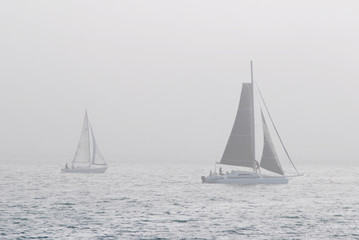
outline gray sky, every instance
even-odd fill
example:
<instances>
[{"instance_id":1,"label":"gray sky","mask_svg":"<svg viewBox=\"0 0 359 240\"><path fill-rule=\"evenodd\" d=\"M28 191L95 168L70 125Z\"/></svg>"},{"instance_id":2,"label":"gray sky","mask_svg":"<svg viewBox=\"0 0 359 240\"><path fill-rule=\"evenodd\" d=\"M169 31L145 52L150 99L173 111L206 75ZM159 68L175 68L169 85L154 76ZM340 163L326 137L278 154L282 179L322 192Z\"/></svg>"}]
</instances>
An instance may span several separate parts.
<instances>
[{"instance_id":1,"label":"gray sky","mask_svg":"<svg viewBox=\"0 0 359 240\"><path fill-rule=\"evenodd\" d=\"M48 155L73 157L79 136L84 112L87 107L101 151L109 158L134 156L164 159L207 159L210 163L220 159L233 124L242 83L250 80L249 60L253 60L255 79L260 85L279 130L296 164L315 161L344 162L358 159L359 108L358 82L359 34L358 1L222 1L200 0L168 1L8 1L0 1L0 107L1 111L0 138L0 155L2 159L17 155Z\"/></svg>"}]
</instances>

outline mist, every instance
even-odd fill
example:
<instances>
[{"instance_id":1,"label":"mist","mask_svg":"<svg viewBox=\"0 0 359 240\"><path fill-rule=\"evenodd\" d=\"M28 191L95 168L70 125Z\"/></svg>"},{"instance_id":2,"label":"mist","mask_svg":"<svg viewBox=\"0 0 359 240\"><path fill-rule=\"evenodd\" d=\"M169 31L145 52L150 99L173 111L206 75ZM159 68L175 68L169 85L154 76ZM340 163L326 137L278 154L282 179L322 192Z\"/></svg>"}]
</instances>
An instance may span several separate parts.
<instances>
[{"instance_id":1,"label":"mist","mask_svg":"<svg viewBox=\"0 0 359 240\"><path fill-rule=\"evenodd\" d=\"M358 95L359 17L357 13L358 5L357 1L270 1L161 1L0 1L0 8L0 107L1 111L0 138L0 154L2 160L28 156L62 156L67 159L73 156L80 133L83 116L87 108L102 153L114 163L135 157L148 161L159 159L166 161L200 161L212 164L220 159L233 124L238 104L242 83L250 81L250 60L254 61L254 80L259 84L280 133L294 161L299 165L309 162L325 162L329 163L354 162L358 157Z\"/></svg>"}]
</instances>

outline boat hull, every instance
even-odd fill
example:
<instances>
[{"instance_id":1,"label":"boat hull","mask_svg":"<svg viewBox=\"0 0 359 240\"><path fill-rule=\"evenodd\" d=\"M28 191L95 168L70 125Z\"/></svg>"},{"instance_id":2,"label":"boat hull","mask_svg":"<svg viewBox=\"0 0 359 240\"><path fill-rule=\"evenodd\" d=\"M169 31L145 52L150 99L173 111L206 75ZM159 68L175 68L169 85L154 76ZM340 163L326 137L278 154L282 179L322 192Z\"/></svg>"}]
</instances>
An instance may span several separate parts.
<instances>
[{"instance_id":1,"label":"boat hull","mask_svg":"<svg viewBox=\"0 0 359 240\"><path fill-rule=\"evenodd\" d=\"M107 169L107 167L91 168L93 167L78 167L74 168L65 168L61 169L62 172L67 173L104 173Z\"/></svg>"},{"instance_id":2,"label":"boat hull","mask_svg":"<svg viewBox=\"0 0 359 240\"><path fill-rule=\"evenodd\" d=\"M208 177L202 176L202 183L209 183L230 184L241 184L245 185L250 184L287 184L289 180L288 178L280 176L270 176L254 173L245 172L239 171L240 172L229 173L231 174L220 175L206 176Z\"/></svg>"}]
</instances>

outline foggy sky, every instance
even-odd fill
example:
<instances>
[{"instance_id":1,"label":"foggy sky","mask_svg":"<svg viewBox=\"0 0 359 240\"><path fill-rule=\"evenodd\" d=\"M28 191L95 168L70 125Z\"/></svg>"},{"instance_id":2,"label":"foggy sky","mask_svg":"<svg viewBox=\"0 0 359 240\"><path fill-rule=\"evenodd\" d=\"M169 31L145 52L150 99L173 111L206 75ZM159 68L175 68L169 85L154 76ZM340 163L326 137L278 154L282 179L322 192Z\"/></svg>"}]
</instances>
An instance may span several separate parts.
<instances>
[{"instance_id":1,"label":"foggy sky","mask_svg":"<svg viewBox=\"0 0 359 240\"><path fill-rule=\"evenodd\" d=\"M2 160L18 155L25 156L49 155L73 157L80 134L84 111L88 110L99 146L106 157L116 161L132 156L168 159L206 159L210 162L218 161L222 154L234 121L242 83L250 81L250 60L254 60L254 78L259 84L286 146L297 164L316 161L345 162L358 160L359 108L358 82L359 34L358 1L224 1L201 0L167 1L9 1L0 1L0 156Z\"/></svg>"}]
</instances>

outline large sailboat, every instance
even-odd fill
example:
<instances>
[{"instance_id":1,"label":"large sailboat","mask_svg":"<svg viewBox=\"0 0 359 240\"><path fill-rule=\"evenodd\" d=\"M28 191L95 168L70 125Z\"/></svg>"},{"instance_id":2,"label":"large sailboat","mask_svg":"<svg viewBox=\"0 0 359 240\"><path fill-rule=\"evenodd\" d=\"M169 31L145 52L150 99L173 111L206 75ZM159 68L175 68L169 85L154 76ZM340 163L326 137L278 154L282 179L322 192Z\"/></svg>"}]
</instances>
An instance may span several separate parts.
<instances>
[{"instance_id":1,"label":"large sailboat","mask_svg":"<svg viewBox=\"0 0 359 240\"><path fill-rule=\"evenodd\" d=\"M202 176L202 183L223 183L246 184L287 184L290 177L296 176L300 175L293 163L280 137L265 103L262 95L258 87L258 91L265 112L264 112L260 104L259 105L261 120L263 139L263 146L260 164L256 159L256 133L255 108L253 72L253 66L251 61L251 83L243 83L239 105L235 121L229 138L221 160L218 164L225 165L229 165L233 167L242 167L251 168L253 171L233 170L225 173L220 166L218 174L215 167L214 173L211 170L209 176ZM267 124L264 113L268 116L276 133L285 153L296 173L291 176L286 176L282 167ZM274 174L269 175L262 174L262 169L264 169Z\"/></svg>"},{"instance_id":2,"label":"large sailboat","mask_svg":"<svg viewBox=\"0 0 359 240\"><path fill-rule=\"evenodd\" d=\"M88 119L87 111L86 111L83 123L81 135L75 155L71 164L66 163L65 168L61 169L62 172L71 173L104 173L107 169L107 164L97 145L92 127Z\"/></svg>"}]
</instances>

